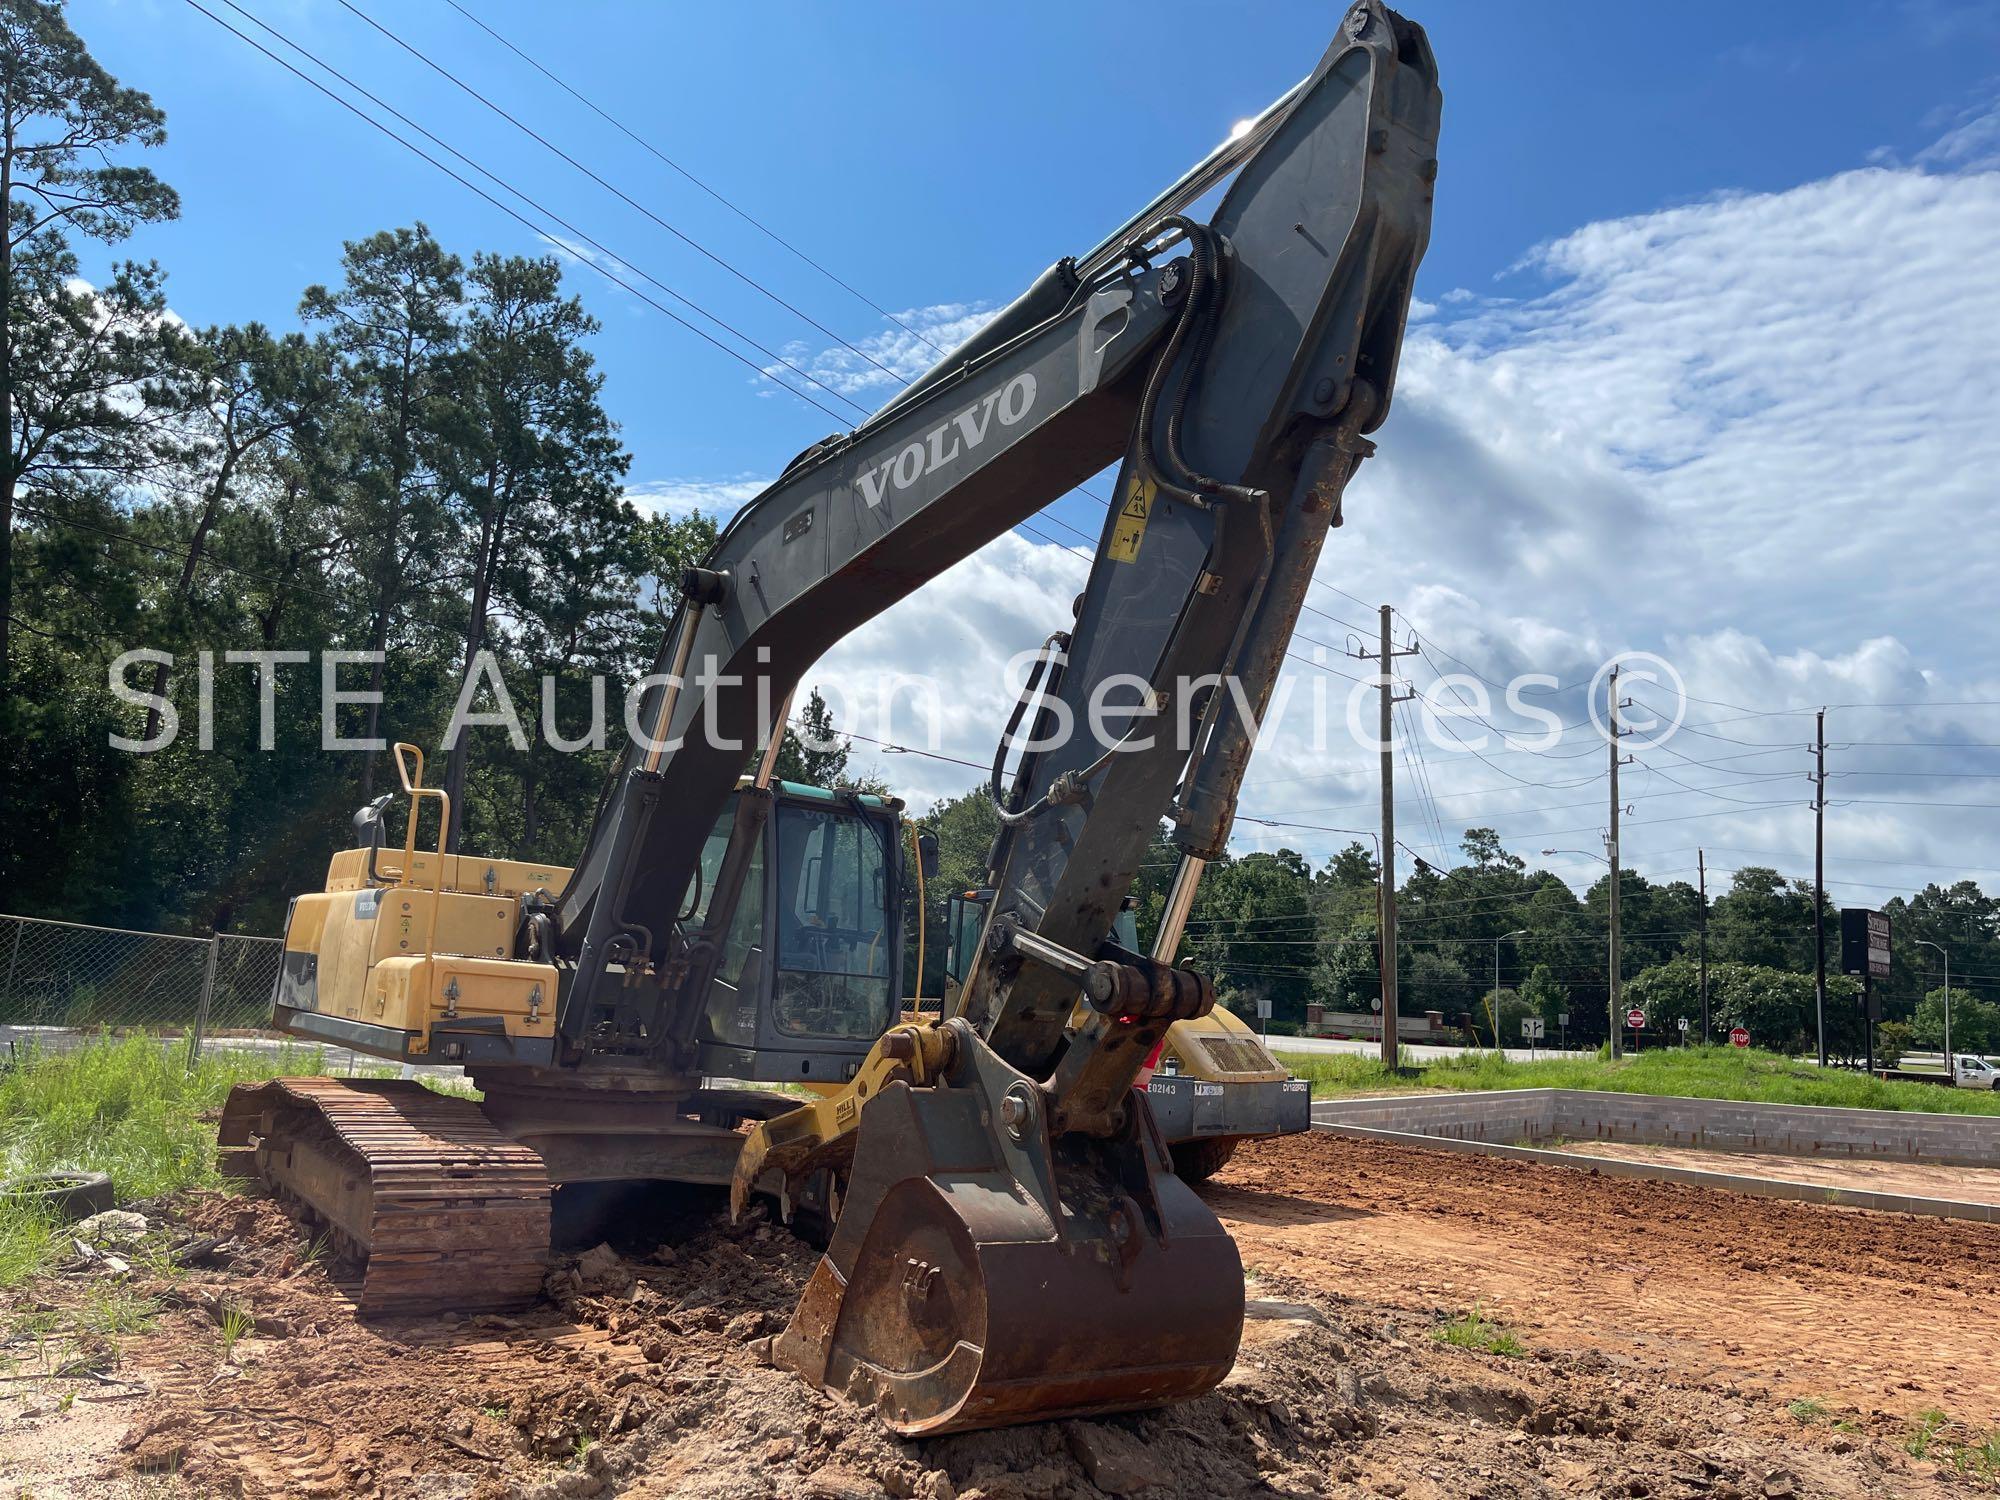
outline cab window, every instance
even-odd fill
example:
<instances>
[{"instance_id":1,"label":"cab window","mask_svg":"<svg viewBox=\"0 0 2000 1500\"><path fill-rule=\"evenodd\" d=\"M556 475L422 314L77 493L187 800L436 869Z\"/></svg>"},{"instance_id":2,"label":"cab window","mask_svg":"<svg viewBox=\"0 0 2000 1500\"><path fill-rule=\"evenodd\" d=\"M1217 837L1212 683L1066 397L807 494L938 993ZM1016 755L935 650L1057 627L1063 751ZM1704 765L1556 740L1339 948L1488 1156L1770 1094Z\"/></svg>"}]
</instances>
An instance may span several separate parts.
<instances>
[{"instance_id":1,"label":"cab window","mask_svg":"<svg viewBox=\"0 0 2000 1500\"><path fill-rule=\"evenodd\" d=\"M723 952L716 977L733 987L739 984L749 960L762 941L765 857L762 838L752 848L738 900L723 940ZM690 919L693 926L706 925L734 824L733 799L718 819L703 846L695 881Z\"/></svg>"},{"instance_id":2,"label":"cab window","mask_svg":"<svg viewBox=\"0 0 2000 1500\"><path fill-rule=\"evenodd\" d=\"M954 982L963 982L972 967L985 919L987 900L969 894L964 896L953 896L948 903L950 929L946 963L946 977Z\"/></svg>"},{"instance_id":3,"label":"cab window","mask_svg":"<svg viewBox=\"0 0 2000 1500\"><path fill-rule=\"evenodd\" d=\"M777 954L772 1015L778 1028L789 1034L848 1039L872 1038L891 1025L891 956L897 939L888 898L892 858L883 821L840 808L781 806L778 811L776 902Z\"/></svg>"}]
</instances>

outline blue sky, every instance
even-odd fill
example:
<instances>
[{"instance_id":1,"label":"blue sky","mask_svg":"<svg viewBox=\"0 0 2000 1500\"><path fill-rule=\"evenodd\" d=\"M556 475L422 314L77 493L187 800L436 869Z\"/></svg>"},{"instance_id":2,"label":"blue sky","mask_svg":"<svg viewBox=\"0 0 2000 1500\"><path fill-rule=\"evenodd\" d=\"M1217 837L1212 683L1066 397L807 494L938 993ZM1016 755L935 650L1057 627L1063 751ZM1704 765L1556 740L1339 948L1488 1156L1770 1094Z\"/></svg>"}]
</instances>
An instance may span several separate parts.
<instances>
[{"instance_id":1,"label":"blue sky","mask_svg":"<svg viewBox=\"0 0 2000 1500\"><path fill-rule=\"evenodd\" d=\"M1912 705L1837 711L1829 732L1854 743L1832 856L1850 899L2000 858L1992 849L2000 716L1991 607L2000 554L1991 538L2000 217L2000 13L1985 5L1410 4L1438 53L1446 103L1436 215L1398 407L1350 501L1302 629L1338 649L1363 607L1333 590L1395 603L1434 650L1408 669L1419 690L1458 662L1495 679L1542 669L1571 689L1612 649L1657 650L1684 671L1700 725L1628 771L1628 857L1672 876L1707 842L1798 868L1811 843L1797 752L1818 702ZM1338 23L1338 6L564 6L463 2L704 180L942 344L1060 255L1083 249L1309 68ZM72 20L107 66L166 108L171 142L151 162L183 194L184 217L133 242L169 267L174 308L192 322L257 318L288 327L302 286L336 275L340 241L422 217L451 249L537 250L535 237L176 0L72 0ZM330 0L240 0L249 9L649 272L868 407L889 394L888 379L594 186ZM606 325L597 347L640 491L655 503L732 506L833 423L576 264L570 280ZM678 227L883 363L909 369L922 348L555 90L439 0L354 1ZM936 593L902 606L824 664L828 683L1025 648L1061 618L1080 564L1060 548L1015 534ZM1594 846L1587 743L1407 761L1407 822L1435 847L1472 821L1496 824L1511 847ZM1258 760L1245 811L1292 823L1362 820L1369 760L1274 737ZM934 714L937 746L980 762L1002 716L996 687ZM964 768L899 756L884 767L919 798L963 789ZM1095 508L1071 498L1048 529L1097 530ZM1291 827L1268 837L1321 852L1338 838ZM1577 689L1549 698L1568 721L1581 716Z\"/></svg>"},{"instance_id":2,"label":"blue sky","mask_svg":"<svg viewBox=\"0 0 2000 1500\"><path fill-rule=\"evenodd\" d=\"M1004 8L531 4L478 0L470 9L707 181L890 309L1007 298L1057 255L1083 248L1309 68L1332 33L1337 5L1246 5L1219 27L1209 7L1025 5ZM1561 4L1527 9L1486 3L1413 7L1441 57L1447 106L1436 227L1419 295L1488 288L1528 249L1581 225L1725 190L1783 188L1854 164L1879 147L1912 152L1936 134L1933 113L1991 85L2000 25L1981 8ZM133 242L170 268L175 307L190 320L289 320L304 284L334 275L341 241L421 217L453 248L537 249L529 233L176 0L75 0L72 19L115 74L150 91L168 113L171 140L152 163L184 195L184 217ZM243 0L248 9L639 265L774 347L816 334L584 179L330 0ZM634 477L766 471L827 426L824 416L790 400L757 401L742 368L584 272L576 285L602 317L609 400L635 454ZM851 340L881 329L880 320L590 115L438 0L356 3L657 212ZM283 52L219 0L209 8Z\"/></svg>"}]
</instances>

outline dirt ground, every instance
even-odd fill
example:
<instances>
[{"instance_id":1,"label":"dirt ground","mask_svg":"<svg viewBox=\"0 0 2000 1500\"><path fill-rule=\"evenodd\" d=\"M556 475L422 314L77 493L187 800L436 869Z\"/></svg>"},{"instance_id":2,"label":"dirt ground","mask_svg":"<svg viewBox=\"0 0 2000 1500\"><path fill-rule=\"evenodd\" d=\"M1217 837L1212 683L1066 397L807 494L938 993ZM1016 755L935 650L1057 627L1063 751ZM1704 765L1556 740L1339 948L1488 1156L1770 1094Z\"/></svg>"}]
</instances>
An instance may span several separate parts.
<instances>
[{"instance_id":1,"label":"dirt ground","mask_svg":"<svg viewBox=\"0 0 2000 1500\"><path fill-rule=\"evenodd\" d=\"M9 1341L14 1377L0 1387L0 1494L23 1496L665 1497L944 1500L1092 1500L1099 1495L1187 1496L1896 1496L1992 1488L1935 1460L1971 1427L1947 1426L1921 1460L1906 1451L1913 1413L1935 1406L1959 1422L1992 1425L2000 1370L1960 1328L1983 1327L2000 1274L2000 1230L1797 1205L1315 1136L1249 1147L1206 1192L1242 1243L1253 1313L1236 1370L1215 1394L1164 1412L901 1443L856 1409L764 1364L759 1340L782 1325L816 1257L787 1231L759 1220L729 1227L709 1199L623 1230L619 1246L558 1265L547 1305L523 1316L361 1323L297 1224L265 1199L199 1194L148 1209L182 1237L220 1241L209 1262L166 1277L135 1269L133 1286L164 1305L152 1331L100 1339L90 1360ZM1473 1307L1519 1338L1515 1356L1447 1346L1437 1333ZM101 1272L45 1277L0 1318L81 1306Z\"/></svg>"},{"instance_id":2,"label":"dirt ground","mask_svg":"<svg viewBox=\"0 0 2000 1500\"><path fill-rule=\"evenodd\" d=\"M1209 1198L1236 1233L1247 1265L1297 1278L1319 1289L1369 1295L1406 1307L1479 1303L1539 1346L1595 1349L1624 1358L1663 1361L1689 1376L1784 1399L1820 1400L1898 1416L1936 1408L1987 1429L2000 1424L2000 1301L2000 1226L1791 1203L1557 1167L1426 1151L1317 1135L1247 1148Z\"/></svg>"},{"instance_id":3,"label":"dirt ground","mask_svg":"<svg viewBox=\"0 0 2000 1500\"><path fill-rule=\"evenodd\" d=\"M2000 1205L2000 1169L1861 1159L1799 1157L1779 1154L1706 1150L1625 1142L1569 1141L1557 1148L1571 1153L1659 1163L1801 1183Z\"/></svg>"}]
</instances>

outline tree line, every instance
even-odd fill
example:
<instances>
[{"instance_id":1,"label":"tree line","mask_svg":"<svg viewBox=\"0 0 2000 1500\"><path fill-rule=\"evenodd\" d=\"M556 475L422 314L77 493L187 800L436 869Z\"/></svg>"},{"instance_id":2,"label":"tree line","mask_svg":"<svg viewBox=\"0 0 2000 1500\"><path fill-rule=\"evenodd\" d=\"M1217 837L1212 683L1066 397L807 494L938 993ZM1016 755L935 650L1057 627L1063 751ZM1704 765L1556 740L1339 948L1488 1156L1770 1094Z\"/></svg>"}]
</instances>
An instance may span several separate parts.
<instances>
[{"instance_id":1,"label":"tree line","mask_svg":"<svg viewBox=\"0 0 2000 1500\"><path fill-rule=\"evenodd\" d=\"M1470 828L1450 869L1423 862L1398 886L1397 985L1402 1015L1435 1011L1490 1045L1496 1018L1503 1040L1518 1046L1523 1016L1540 1015L1553 1041L1563 1014L1571 1043L1601 1044L1608 1031L1608 872L1580 895L1550 871L1531 869L1488 828ZM1226 856L1207 867L1177 955L1213 975L1223 1001L1250 1016L1262 999L1271 1002L1274 1032L1300 1030L1312 1003L1331 1011L1372 1014L1382 998L1378 897L1379 867L1373 849L1355 841L1317 866L1290 848ZM1796 1054L1816 1047L1812 885L1768 866L1745 866L1705 902L1710 1011L1716 1042L1741 1023L1759 1046ZM1888 899L1895 972L1875 985L1896 1031L1884 1026L1877 1050L1941 1046L1944 999L1936 941L1951 952L1953 1045L1961 1050L2000 1051L2000 902L1966 879ZM1631 869L1621 871L1622 1002L1646 1010L1651 1041L1676 1041L1682 1017L1699 1041L1703 898L1689 881L1656 882ZM925 994L941 993L945 901L982 881L997 822L986 792L977 788L936 805L920 822L939 839L940 878L931 885ZM1839 973L1838 915L1831 901L1820 908L1828 943L1827 1034L1832 1055L1853 1060L1865 1052L1859 981ZM1162 828L1135 882L1139 936L1149 950L1179 856Z\"/></svg>"},{"instance_id":2,"label":"tree line","mask_svg":"<svg viewBox=\"0 0 2000 1500\"><path fill-rule=\"evenodd\" d=\"M113 80L47 0L0 2L0 396L10 439L0 470L0 861L11 910L143 926L276 931L287 894L316 883L356 804L395 784L383 753L322 754L322 733L436 743L476 662L523 713L577 739L592 721L591 677L623 683L643 673L672 602L661 586L714 541L711 520L644 515L620 496L629 457L606 410L590 343L598 324L565 289L557 259L449 250L421 223L368 234L345 245L338 280L301 289L295 327L189 326L173 315L159 264L117 259L85 276L79 246L116 244L179 211L176 194L139 160L165 140L165 116L146 95ZM500 728L471 730L429 775L452 794L451 838L484 853L563 861L575 853L622 726L614 703L604 749L566 755L533 732L522 747ZM323 670L354 700L324 715ZM135 648L155 656L127 663L120 697L107 666ZM164 749L126 754L111 742L164 743Z\"/></svg>"}]
</instances>

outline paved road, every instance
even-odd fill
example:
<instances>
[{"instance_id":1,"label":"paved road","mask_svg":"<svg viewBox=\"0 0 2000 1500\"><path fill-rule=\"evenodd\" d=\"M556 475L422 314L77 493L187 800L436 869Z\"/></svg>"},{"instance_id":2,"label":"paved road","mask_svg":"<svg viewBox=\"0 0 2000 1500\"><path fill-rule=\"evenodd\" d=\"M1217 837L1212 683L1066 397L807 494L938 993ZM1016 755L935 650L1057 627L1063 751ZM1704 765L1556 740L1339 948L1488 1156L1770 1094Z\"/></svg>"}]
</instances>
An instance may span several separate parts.
<instances>
[{"instance_id":1,"label":"paved road","mask_svg":"<svg viewBox=\"0 0 2000 1500\"><path fill-rule=\"evenodd\" d=\"M265 1036L223 1036L205 1038L204 1053L226 1050L267 1055L287 1050L320 1050L327 1073L350 1075L358 1071L376 1071L388 1065L382 1060L333 1046L318 1047L309 1041ZM46 1050L70 1050L97 1033L67 1028L0 1025L0 1056L33 1045ZM1266 1039L1273 1051L1294 1053L1376 1055L1379 1047L1370 1040L1285 1036L1274 1036ZM1405 1043L1403 1052L1419 1064L1488 1050L1474 1047ZM1508 1061L1521 1062L1563 1057L1576 1058L1594 1056L1594 1052L1564 1052L1547 1048L1535 1049L1508 1048L1503 1051ZM461 1068L440 1066L413 1068L405 1076L429 1075L447 1078L464 1077ZM184 1037L162 1037L163 1045L185 1047Z\"/></svg>"},{"instance_id":2,"label":"paved road","mask_svg":"<svg viewBox=\"0 0 2000 1500\"><path fill-rule=\"evenodd\" d=\"M1265 1040L1273 1052L1314 1053L1344 1053L1373 1056L1379 1055L1379 1044L1373 1040L1291 1036L1271 1036ZM1424 1062L1482 1052L1491 1052L1490 1048L1426 1044L1404 1043L1402 1050L1413 1061ZM1558 1058L1581 1058L1595 1055L1595 1051L1562 1051L1552 1048L1538 1048L1531 1052L1523 1048L1507 1048L1502 1050L1507 1060L1517 1062Z\"/></svg>"}]
</instances>

